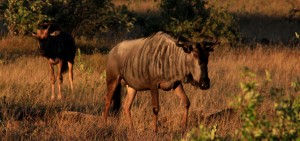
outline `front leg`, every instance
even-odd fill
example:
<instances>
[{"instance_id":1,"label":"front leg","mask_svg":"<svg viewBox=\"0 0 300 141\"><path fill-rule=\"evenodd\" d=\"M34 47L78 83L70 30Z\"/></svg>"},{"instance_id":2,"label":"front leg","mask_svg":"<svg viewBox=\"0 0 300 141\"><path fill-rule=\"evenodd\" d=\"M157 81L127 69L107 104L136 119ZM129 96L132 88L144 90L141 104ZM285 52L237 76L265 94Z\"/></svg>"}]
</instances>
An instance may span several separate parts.
<instances>
[{"instance_id":1,"label":"front leg","mask_svg":"<svg viewBox=\"0 0 300 141\"><path fill-rule=\"evenodd\" d=\"M175 94L180 98L184 105L185 109L182 119L182 134L185 133L187 127L188 115L188 111L190 106L190 102L185 92L181 83L175 88Z\"/></svg>"},{"instance_id":2,"label":"front leg","mask_svg":"<svg viewBox=\"0 0 300 141\"><path fill-rule=\"evenodd\" d=\"M51 78L50 76L51 84L51 100L54 100L55 98L55 79L54 70L54 66L50 61L49 64L50 70L50 74Z\"/></svg>"},{"instance_id":3,"label":"front leg","mask_svg":"<svg viewBox=\"0 0 300 141\"><path fill-rule=\"evenodd\" d=\"M153 114L154 112L153 122L155 134L156 133L158 132L157 122L158 120L159 104L159 98L158 91L158 87L154 85L155 86L153 86L150 88L152 100Z\"/></svg>"},{"instance_id":4,"label":"front leg","mask_svg":"<svg viewBox=\"0 0 300 141\"><path fill-rule=\"evenodd\" d=\"M62 99L62 92L61 88L63 80L62 73L63 61L60 59L58 63L58 72L57 76L58 84L58 95L57 99L60 100Z\"/></svg>"}]
</instances>

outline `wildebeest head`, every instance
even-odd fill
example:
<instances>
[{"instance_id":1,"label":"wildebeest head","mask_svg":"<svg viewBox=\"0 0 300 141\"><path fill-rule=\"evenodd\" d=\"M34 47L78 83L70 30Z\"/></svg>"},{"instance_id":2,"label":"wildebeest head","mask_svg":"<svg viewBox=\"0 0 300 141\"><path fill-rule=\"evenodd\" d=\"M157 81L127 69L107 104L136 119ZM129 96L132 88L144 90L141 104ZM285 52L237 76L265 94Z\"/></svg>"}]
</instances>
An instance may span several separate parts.
<instances>
[{"instance_id":1,"label":"wildebeest head","mask_svg":"<svg viewBox=\"0 0 300 141\"><path fill-rule=\"evenodd\" d=\"M36 33L32 33L32 36L36 38L39 42L38 43L38 48L41 54L44 55L45 55L45 48L47 41L48 35L49 37L49 32L50 24L46 25L39 25L39 30L38 28Z\"/></svg>"},{"instance_id":2,"label":"wildebeest head","mask_svg":"<svg viewBox=\"0 0 300 141\"><path fill-rule=\"evenodd\" d=\"M190 54L195 61L194 60L195 64L193 65L194 73L192 76L193 80L192 81L192 85L194 85L200 87L200 89L205 90L210 88L210 80L208 74L208 69L207 64L208 66L209 53L213 51L215 45L220 44L220 41L219 43L217 39L216 41L212 42L210 42L204 41L199 43L189 42L183 42L177 41L177 46L182 47L185 52Z\"/></svg>"},{"instance_id":3,"label":"wildebeest head","mask_svg":"<svg viewBox=\"0 0 300 141\"><path fill-rule=\"evenodd\" d=\"M48 37L49 33L50 23L49 25L45 25L40 27L40 29L37 29L37 33L32 33L32 37L33 36L39 39L46 39Z\"/></svg>"}]
</instances>

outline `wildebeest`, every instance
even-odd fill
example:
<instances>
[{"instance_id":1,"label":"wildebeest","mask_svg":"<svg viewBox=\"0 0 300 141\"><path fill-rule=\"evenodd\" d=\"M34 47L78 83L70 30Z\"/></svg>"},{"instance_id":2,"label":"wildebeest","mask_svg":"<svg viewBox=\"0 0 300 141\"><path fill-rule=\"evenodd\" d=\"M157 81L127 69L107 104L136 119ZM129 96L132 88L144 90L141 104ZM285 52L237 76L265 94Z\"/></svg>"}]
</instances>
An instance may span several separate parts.
<instances>
[{"instance_id":1,"label":"wildebeest","mask_svg":"<svg viewBox=\"0 0 300 141\"><path fill-rule=\"evenodd\" d=\"M65 71L69 70L69 78L71 90L73 93L73 70L74 60L76 52L76 48L74 39L69 33L62 31L58 25L49 23L43 23L39 25L41 29L38 29L36 35L34 32L33 36L38 38L39 43L39 47L38 47L43 57L45 57L48 61L50 69L51 77L51 87L52 91L51 100L55 100L55 82L57 78L58 84L58 94L57 98L58 100L62 99L62 93L61 86L63 81L63 77L62 73L67 72ZM56 65L58 66L57 77L55 80L54 67Z\"/></svg>"},{"instance_id":2,"label":"wildebeest","mask_svg":"<svg viewBox=\"0 0 300 141\"><path fill-rule=\"evenodd\" d=\"M117 111L120 107L121 86L120 82L124 80L127 85L127 96L124 107L125 113L129 121L131 127L133 127L130 110L132 102L135 96L137 91L150 90L151 94L154 117L154 129L157 133L157 117L159 110L159 101L158 90L161 89L167 91L173 89L178 97L182 100L185 110L182 121L182 131L185 132L187 125L188 110L190 106L190 102L182 86L182 80L187 77L192 78L192 84L200 87L200 89L205 90L210 88L210 80L208 74L208 64L209 52L213 51L213 46L220 43L217 40L213 42L202 42L198 43L188 42L183 42L176 40L166 33L158 32L150 37L124 41L115 46L109 53L107 62L106 71L107 92L104 112L103 116L105 123L107 120L108 114L111 104Z\"/></svg>"}]
</instances>

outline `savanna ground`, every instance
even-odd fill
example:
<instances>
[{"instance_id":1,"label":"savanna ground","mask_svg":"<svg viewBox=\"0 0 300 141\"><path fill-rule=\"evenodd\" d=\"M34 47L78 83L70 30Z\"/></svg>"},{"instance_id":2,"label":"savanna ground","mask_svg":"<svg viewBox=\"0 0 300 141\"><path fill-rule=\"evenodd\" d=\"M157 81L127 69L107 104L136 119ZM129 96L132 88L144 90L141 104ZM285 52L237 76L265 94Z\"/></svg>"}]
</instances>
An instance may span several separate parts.
<instances>
[{"instance_id":1,"label":"savanna ground","mask_svg":"<svg viewBox=\"0 0 300 141\"><path fill-rule=\"evenodd\" d=\"M104 107L104 99L106 92L105 76L106 56L108 50L122 40L129 37L115 36L108 42L104 39L85 40L76 38L76 43L81 51L76 57L74 73L75 90L72 95L68 88L68 76L64 74L63 92L65 99L61 101L50 101L50 83L49 69L45 59L39 56L37 52L37 43L32 37L10 37L2 38L0 42L0 137L4 140L181 140L180 123L183 110L180 100L172 91L168 92L160 91L159 131L156 135L152 129L152 118L151 97L148 91L138 93L133 103L131 112L135 128L134 132L128 129L128 125L123 114L118 118L109 117L107 126L102 124L101 114ZM294 38L294 32L300 32L299 16L291 17L289 12L293 7L288 1L278 0L253 1L239 0L228 0L211 2L210 6L226 6L230 12L234 14L238 21L242 36L247 40L247 44L243 44L238 47L231 47L224 43L211 54L209 61L209 74L211 81L211 89L204 91L200 90L188 84L183 85L191 102L188 129L197 128L201 124L207 127L218 124L217 134L224 137L232 135L240 128L242 124L239 111L234 109L232 105L241 92L239 83L246 81L242 74L245 67L249 68L257 75L256 80L260 86L260 91L268 90L271 86L282 90L287 94L300 95L291 89L291 82L300 80L300 55L299 44L294 45L290 43ZM151 16L157 12L156 2L150 1L136 1L129 3L130 9ZM273 101L267 94L266 98L258 110L258 114L266 114L271 117L274 113L272 109ZM263 84L266 69L271 75L273 80L266 85ZM268 39L271 43L265 46L259 42L264 38ZM295 5L300 5L300 0L294 0ZM118 4L124 4L123 0L114 2Z\"/></svg>"}]
</instances>

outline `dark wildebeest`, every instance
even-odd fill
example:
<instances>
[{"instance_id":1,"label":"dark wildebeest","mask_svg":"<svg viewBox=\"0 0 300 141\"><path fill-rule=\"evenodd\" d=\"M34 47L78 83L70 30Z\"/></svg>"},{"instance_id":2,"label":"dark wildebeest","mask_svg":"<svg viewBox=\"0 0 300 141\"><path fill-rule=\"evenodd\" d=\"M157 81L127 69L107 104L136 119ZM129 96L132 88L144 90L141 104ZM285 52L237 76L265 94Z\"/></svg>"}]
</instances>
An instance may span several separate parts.
<instances>
[{"instance_id":1,"label":"dark wildebeest","mask_svg":"<svg viewBox=\"0 0 300 141\"><path fill-rule=\"evenodd\" d=\"M113 107L118 110L120 107L120 92L121 86L120 82L124 80L127 85L127 96L124 107L125 113L129 121L131 129L133 125L130 112L131 105L137 91L147 90L151 91L152 102L154 117L154 129L157 133L157 117L159 110L159 101L158 90L160 89L168 91L169 90L174 89L176 94L182 101L184 103L185 109L182 122L182 131L185 132L187 125L188 110L190 105L190 102L183 88L181 80L187 77L193 78L192 83L201 88L199 89L205 90L210 88L210 80L208 76L208 70L207 66L208 64L209 52L213 51L213 46L220 43L218 41L212 42L203 42L199 43L185 42L181 42L177 41L167 34L162 32L159 32L149 37L121 42L111 50L108 56L106 71L107 91L105 107L103 115L105 123L107 120L108 113L112 102L113 102Z\"/></svg>"},{"instance_id":2,"label":"dark wildebeest","mask_svg":"<svg viewBox=\"0 0 300 141\"><path fill-rule=\"evenodd\" d=\"M75 42L72 36L68 33L64 32L60 29L58 25L54 24L44 23L39 25L41 29L38 29L36 34L33 34L33 36L38 38L39 42L39 49L42 55L43 56L47 59L49 64L51 76L51 87L52 91L51 100L55 100L55 80L56 82L54 71L54 66L57 65L58 67L57 77L58 85L58 94L57 98L58 100L62 99L61 84L62 86L63 77L62 73L67 72L65 71L69 70L69 78L71 90L73 93L73 69L74 61L76 50Z\"/></svg>"}]
</instances>

